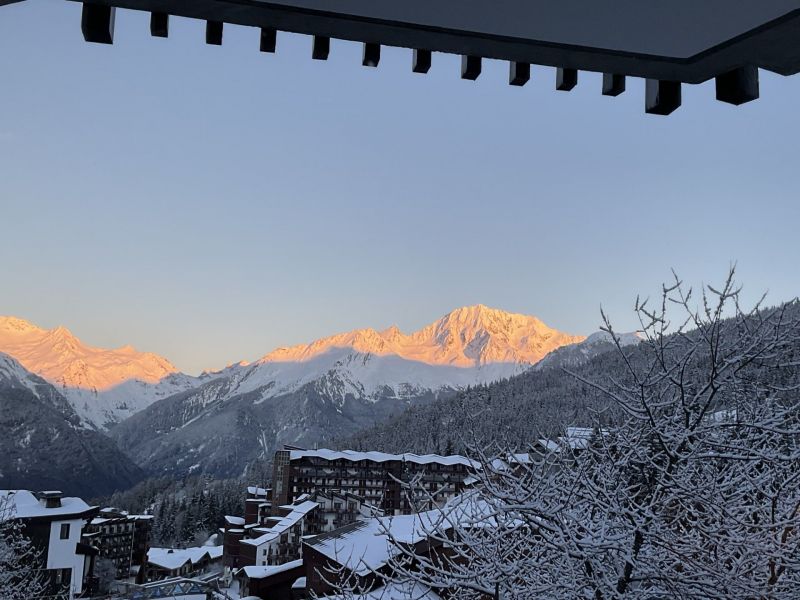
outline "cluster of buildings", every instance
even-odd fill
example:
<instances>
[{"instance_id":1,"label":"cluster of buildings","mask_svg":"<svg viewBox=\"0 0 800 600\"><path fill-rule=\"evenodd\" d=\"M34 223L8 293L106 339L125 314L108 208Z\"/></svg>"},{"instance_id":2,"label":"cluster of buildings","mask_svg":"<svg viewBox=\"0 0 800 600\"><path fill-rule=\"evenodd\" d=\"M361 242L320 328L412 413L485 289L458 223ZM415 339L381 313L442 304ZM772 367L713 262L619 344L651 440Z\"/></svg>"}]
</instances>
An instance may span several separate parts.
<instances>
[{"instance_id":1,"label":"cluster of buildings","mask_svg":"<svg viewBox=\"0 0 800 600\"><path fill-rule=\"evenodd\" d=\"M388 537L426 555L443 551L423 527L441 513L441 506L459 501L477 480L481 465L462 456L395 454L286 447L275 454L272 488L247 487L244 516L227 516L220 531L223 545L180 549L150 548L152 515L135 515L112 508L90 507L82 499L65 497L59 492L0 491L0 502L11 507L12 517L23 524L23 534L33 542L46 584L45 597L69 600L97 592L99 584L96 568L102 560L113 567L113 578L137 584L216 575L228 587L237 578L241 595L273 600L296 600L323 596L333 591L325 572L346 573L361 589L374 590L380 586L380 578L374 575L389 565L392 552ZM591 429L569 428L561 438L537 440L532 449L537 453L580 452L587 448L594 433ZM494 460L492 471L523 468L536 460L532 454L516 454ZM411 590L419 599L434 600L439 597L429 590Z\"/></svg>"},{"instance_id":2,"label":"cluster of buildings","mask_svg":"<svg viewBox=\"0 0 800 600\"><path fill-rule=\"evenodd\" d=\"M80 498L66 497L59 491L32 492L27 490L0 490L0 520L12 520L20 524L20 533L31 542L30 566L38 571L43 587L32 599L65 600L82 597L92 597L104 591L101 577L138 584L170 577L194 576L216 569L221 571L222 547L209 547L175 550L150 547L152 515L136 515L115 509L90 506Z\"/></svg>"},{"instance_id":3,"label":"cluster of buildings","mask_svg":"<svg viewBox=\"0 0 800 600\"><path fill-rule=\"evenodd\" d=\"M392 560L400 545L413 555L435 560L449 551L442 544L453 524L453 515L473 521L482 521L481 509L469 501L469 488L479 481L482 465L462 456L449 456L301 449L286 446L274 456L272 489L248 488L245 517L228 517L223 531L225 574L238 579L240 595L272 600L302 600L306 598L337 598L335 584L345 580L360 593L353 597L364 600L414 597L420 600L439 600L437 593L414 584L384 586L382 575L390 575ZM570 427L558 438L536 440L529 452L497 458L489 465L493 473L528 469L544 454L585 451L595 433L592 429ZM447 505L447 518L441 508Z\"/></svg>"},{"instance_id":4,"label":"cluster of buildings","mask_svg":"<svg viewBox=\"0 0 800 600\"><path fill-rule=\"evenodd\" d=\"M330 591L318 573L332 559L325 551L329 544L345 544L360 545L362 549L388 543L374 534L389 522L394 527L414 522L427 510L434 510L460 495L473 480L478 464L462 456L448 456L302 449L286 446L274 455L272 488L249 487L247 491L244 517L228 516L223 529L225 578L230 581L238 578L240 595L279 600L292 600L322 595Z\"/></svg>"}]
</instances>

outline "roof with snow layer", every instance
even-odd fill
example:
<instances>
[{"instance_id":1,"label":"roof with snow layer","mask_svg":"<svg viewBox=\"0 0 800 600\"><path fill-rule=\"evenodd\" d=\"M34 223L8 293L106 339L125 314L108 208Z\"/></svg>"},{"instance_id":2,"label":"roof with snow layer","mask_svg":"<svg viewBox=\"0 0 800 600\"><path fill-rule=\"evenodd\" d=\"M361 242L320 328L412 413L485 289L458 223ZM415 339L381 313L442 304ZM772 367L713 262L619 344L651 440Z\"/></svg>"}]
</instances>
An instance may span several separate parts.
<instances>
[{"instance_id":1,"label":"roof with snow layer","mask_svg":"<svg viewBox=\"0 0 800 600\"><path fill-rule=\"evenodd\" d=\"M393 454L372 451L368 452L360 452L348 450L342 451L336 451L328 449L320 449L318 450L290 450L290 460L299 460L305 458L320 458L326 460L346 460L356 462L364 460L380 463L394 461L408 462L423 465L431 464L450 465L455 465L459 464L476 468L479 464L465 457L456 455L450 456L442 456L435 454L419 455L411 453Z\"/></svg>"}]
</instances>

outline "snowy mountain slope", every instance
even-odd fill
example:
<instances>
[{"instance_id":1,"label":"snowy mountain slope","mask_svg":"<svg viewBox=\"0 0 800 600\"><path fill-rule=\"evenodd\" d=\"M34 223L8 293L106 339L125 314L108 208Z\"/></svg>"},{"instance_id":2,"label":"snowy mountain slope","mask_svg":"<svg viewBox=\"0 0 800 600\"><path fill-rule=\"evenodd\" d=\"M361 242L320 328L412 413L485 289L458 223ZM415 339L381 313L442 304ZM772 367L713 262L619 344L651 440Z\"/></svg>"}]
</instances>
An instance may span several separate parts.
<instances>
[{"instance_id":1,"label":"snowy mountain slope","mask_svg":"<svg viewBox=\"0 0 800 600\"><path fill-rule=\"evenodd\" d=\"M251 364L241 363L214 374L217 378L197 388L156 403L113 429L110 434L141 464L153 470L178 472L211 471L218 475L236 475L243 466L231 457L231 444L235 449L234 455L251 460L260 456L269 457L279 443L313 444L372 424L412 406L467 387L521 374L554 349L583 341L550 328L534 317L512 314L479 305L455 310L429 326L406 336L395 327L380 332L372 329L359 330L319 340L310 344L277 350Z\"/></svg>"},{"instance_id":2,"label":"snowy mountain slope","mask_svg":"<svg viewBox=\"0 0 800 600\"><path fill-rule=\"evenodd\" d=\"M129 346L116 349L103 349L87 346L62 326L51 330L43 329L27 321L13 317L0 317L0 351L12 356L29 371L39 375L60 390L74 408L81 420L89 426L101 429L126 418L158 400L199 385L199 379L180 374L170 362L156 354L139 352Z\"/></svg>"},{"instance_id":3,"label":"snowy mountain slope","mask_svg":"<svg viewBox=\"0 0 800 600\"><path fill-rule=\"evenodd\" d=\"M362 329L318 340L310 344L275 350L261 359L258 364L282 362L302 362L336 348L350 348L358 353L385 356L391 355L426 364L470 368L492 363L517 363L534 364L554 349L584 340L579 336L570 336L547 326L535 317L511 313L481 305L475 305L454 310L433 323L409 335L403 334L395 325L381 332L371 329Z\"/></svg>"},{"instance_id":4,"label":"snowy mountain slope","mask_svg":"<svg viewBox=\"0 0 800 600\"><path fill-rule=\"evenodd\" d=\"M596 356L614 349L613 341L609 332L599 331L590 335L582 342L557 349L535 365L534 369L539 370L550 367L571 368L587 362ZM622 347L632 346L641 342L643 338L636 332L616 334Z\"/></svg>"},{"instance_id":5,"label":"snowy mountain slope","mask_svg":"<svg viewBox=\"0 0 800 600\"><path fill-rule=\"evenodd\" d=\"M399 399L422 390L434 390L442 388L460 388L516 375L539 361L550 352L563 346L580 342L585 338L565 334L548 327L534 317L509 313L479 305L457 309L409 336L394 327L379 332L373 329L362 329L318 340L310 344L278 349L252 364L241 363L223 372L232 382L231 394L241 394L267 388L264 393L274 396L289 393L310 382L323 378L340 381L339 396L348 393L368 399L377 395L383 397L386 387L391 388Z\"/></svg>"},{"instance_id":6,"label":"snowy mountain slope","mask_svg":"<svg viewBox=\"0 0 800 600\"><path fill-rule=\"evenodd\" d=\"M117 448L113 441L99 432L85 428L69 403L54 387L41 378L27 371L16 361L7 355L0 353L0 464L0 489L59 489L69 494L77 494L89 497L129 488L143 477L143 472Z\"/></svg>"}]
</instances>

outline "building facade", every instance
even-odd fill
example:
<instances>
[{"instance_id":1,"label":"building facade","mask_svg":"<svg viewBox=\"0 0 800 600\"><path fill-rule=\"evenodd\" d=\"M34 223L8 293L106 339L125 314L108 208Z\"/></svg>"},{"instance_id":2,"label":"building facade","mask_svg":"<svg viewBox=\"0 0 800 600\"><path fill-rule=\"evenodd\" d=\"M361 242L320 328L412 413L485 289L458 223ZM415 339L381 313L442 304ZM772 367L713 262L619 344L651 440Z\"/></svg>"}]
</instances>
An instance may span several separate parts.
<instances>
[{"instance_id":1,"label":"building facade","mask_svg":"<svg viewBox=\"0 0 800 600\"><path fill-rule=\"evenodd\" d=\"M26 490L2 490L0 494L0 499L8 510L7 518L21 522L23 535L29 539L37 551L37 568L42 569L45 588L41 594L30 599L71 600L91 590L94 585L93 570L96 550L82 542L82 534L87 524L98 512L98 507L91 507L80 498L64 497L57 491L49 491L36 494Z\"/></svg>"},{"instance_id":2,"label":"building facade","mask_svg":"<svg viewBox=\"0 0 800 600\"><path fill-rule=\"evenodd\" d=\"M87 527L83 539L98 550L98 560L110 560L116 569L116 579L136 578L136 583L143 583L145 579L145 568L150 539L152 515L134 515L112 508L103 508Z\"/></svg>"},{"instance_id":3,"label":"building facade","mask_svg":"<svg viewBox=\"0 0 800 600\"><path fill-rule=\"evenodd\" d=\"M312 450L286 447L275 454L273 477L274 505L288 504L301 495L334 490L362 498L367 503L378 507L386 514L409 514L443 504L460 493L465 488L465 483L478 465L463 456L451 456L404 454L390 454L378 452L335 451L326 449Z\"/></svg>"}]
</instances>

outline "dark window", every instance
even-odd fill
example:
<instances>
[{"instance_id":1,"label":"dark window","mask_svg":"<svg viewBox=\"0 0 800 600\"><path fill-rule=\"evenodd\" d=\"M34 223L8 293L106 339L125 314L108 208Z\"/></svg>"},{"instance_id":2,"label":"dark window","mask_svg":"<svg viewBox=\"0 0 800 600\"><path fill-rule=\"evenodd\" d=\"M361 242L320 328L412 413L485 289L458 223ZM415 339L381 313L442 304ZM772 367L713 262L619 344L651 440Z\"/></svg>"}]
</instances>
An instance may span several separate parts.
<instances>
[{"instance_id":1,"label":"dark window","mask_svg":"<svg viewBox=\"0 0 800 600\"><path fill-rule=\"evenodd\" d=\"M70 531L70 524L66 523L65 524L61 524L60 531L60 539L64 540L69 539Z\"/></svg>"}]
</instances>

